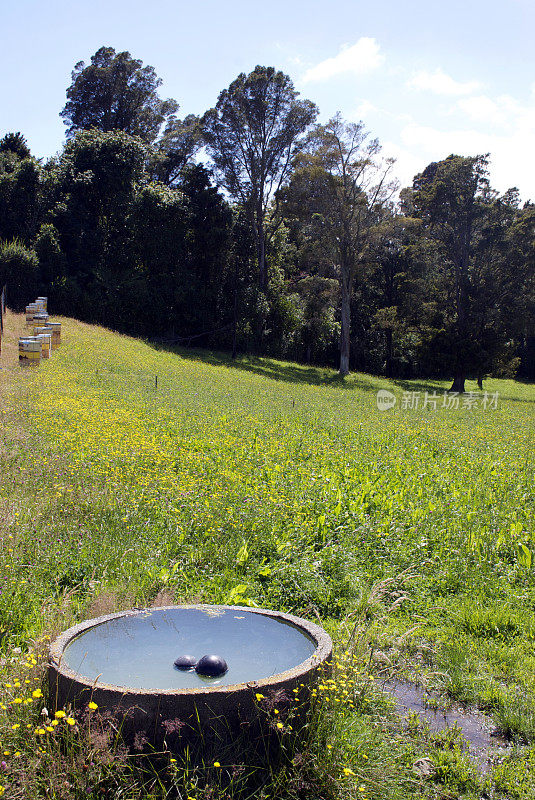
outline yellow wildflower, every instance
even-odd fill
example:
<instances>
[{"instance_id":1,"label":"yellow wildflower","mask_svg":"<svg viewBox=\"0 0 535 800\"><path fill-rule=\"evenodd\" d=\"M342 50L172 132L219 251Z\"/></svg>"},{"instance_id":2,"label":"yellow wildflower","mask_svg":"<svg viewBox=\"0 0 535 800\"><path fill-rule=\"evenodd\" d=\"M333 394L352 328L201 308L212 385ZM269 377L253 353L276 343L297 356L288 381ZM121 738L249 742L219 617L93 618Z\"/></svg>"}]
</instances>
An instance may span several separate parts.
<instances>
[{"instance_id":1,"label":"yellow wildflower","mask_svg":"<svg viewBox=\"0 0 535 800\"><path fill-rule=\"evenodd\" d=\"M352 769L346 767L346 768L343 769L343 772L345 776L354 775L356 774L351 770Z\"/></svg>"},{"instance_id":2,"label":"yellow wildflower","mask_svg":"<svg viewBox=\"0 0 535 800\"><path fill-rule=\"evenodd\" d=\"M67 717L66 719L66 723L71 726L75 725L75 719L71 717Z\"/></svg>"},{"instance_id":3,"label":"yellow wildflower","mask_svg":"<svg viewBox=\"0 0 535 800\"><path fill-rule=\"evenodd\" d=\"M32 697L35 698L39 698L43 697L42 691L39 689L37 689L32 692Z\"/></svg>"},{"instance_id":4,"label":"yellow wildflower","mask_svg":"<svg viewBox=\"0 0 535 800\"><path fill-rule=\"evenodd\" d=\"M88 705L89 710L93 712L98 709L98 705L94 702L92 700Z\"/></svg>"},{"instance_id":5,"label":"yellow wildflower","mask_svg":"<svg viewBox=\"0 0 535 800\"><path fill-rule=\"evenodd\" d=\"M65 711L61 710L59 710L55 712L55 717L59 719L63 718L66 716Z\"/></svg>"},{"instance_id":6,"label":"yellow wildflower","mask_svg":"<svg viewBox=\"0 0 535 800\"><path fill-rule=\"evenodd\" d=\"M215 761L213 765L214 767L219 768L221 766L219 762L217 761Z\"/></svg>"}]
</instances>

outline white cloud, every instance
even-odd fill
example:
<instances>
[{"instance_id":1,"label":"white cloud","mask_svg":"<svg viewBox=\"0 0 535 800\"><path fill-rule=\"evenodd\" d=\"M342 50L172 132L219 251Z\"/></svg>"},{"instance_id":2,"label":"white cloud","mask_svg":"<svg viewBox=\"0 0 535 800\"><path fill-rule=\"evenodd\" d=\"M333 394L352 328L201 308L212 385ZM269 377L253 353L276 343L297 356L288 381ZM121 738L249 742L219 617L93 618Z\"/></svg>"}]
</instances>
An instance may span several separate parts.
<instances>
[{"instance_id":1,"label":"white cloud","mask_svg":"<svg viewBox=\"0 0 535 800\"><path fill-rule=\"evenodd\" d=\"M503 95L493 98L483 95L460 99L452 111L459 110L476 123L484 125L491 125L497 128L501 128L512 133L524 130L535 134L535 102L523 104L516 99L508 95Z\"/></svg>"},{"instance_id":2,"label":"white cloud","mask_svg":"<svg viewBox=\"0 0 535 800\"><path fill-rule=\"evenodd\" d=\"M443 130L413 122L404 127L401 132L401 139L403 144L420 152L424 157L435 158L443 158L450 154L470 155L485 152L484 142L489 138L484 134L473 130Z\"/></svg>"},{"instance_id":3,"label":"white cloud","mask_svg":"<svg viewBox=\"0 0 535 800\"><path fill-rule=\"evenodd\" d=\"M379 67L384 61L384 57L380 52L379 46L374 38L362 37L353 45L343 45L338 54L334 57L329 58L308 69L302 78L302 83L324 81L341 74L349 74L360 76L370 73Z\"/></svg>"},{"instance_id":4,"label":"white cloud","mask_svg":"<svg viewBox=\"0 0 535 800\"><path fill-rule=\"evenodd\" d=\"M468 95L480 88L480 83L477 81L460 82L455 80L445 72L439 68L431 72L424 70L417 73L409 80L408 84L409 88L421 90L429 91L435 94L451 96Z\"/></svg>"},{"instance_id":5,"label":"white cloud","mask_svg":"<svg viewBox=\"0 0 535 800\"><path fill-rule=\"evenodd\" d=\"M417 158L420 167L415 171L420 171L432 161L440 160L453 153L461 155L474 155L490 153L490 170L491 184L497 189L502 192L514 185L518 186L524 199L533 198L535 183L535 163L525 156L531 151L535 130L535 112L530 107L519 114L513 130L499 133L473 129L441 130L429 125L421 125L414 121L400 130L403 147L398 159L404 164L410 162L409 157ZM413 161L411 168L417 163Z\"/></svg>"},{"instance_id":6,"label":"white cloud","mask_svg":"<svg viewBox=\"0 0 535 800\"><path fill-rule=\"evenodd\" d=\"M351 115L351 119L354 119L355 121L359 121L372 114L379 111L377 107L368 100L364 99L355 110L355 113Z\"/></svg>"},{"instance_id":7,"label":"white cloud","mask_svg":"<svg viewBox=\"0 0 535 800\"><path fill-rule=\"evenodd\" d=\"M505 110L501 104L484 95L461 98L456 105L464 114L474 121L482 123L503 124L506 120Z\"/></svg>"},{"instance_id":8,"label":"white cloud","mask_svg":"<svg viewBox=\"0 0 535 800\"><path fill-rule=\"evenodd\" d=\"M386 157L391 157L395 159L395 163L393 167L392 173L398 180L401 188L411 185L415 175L420 172L428 164L422 162L421 155L412 153L407 149L392 141L384 141L382 144L382 155Z\"/></svg>"}]
</instances>

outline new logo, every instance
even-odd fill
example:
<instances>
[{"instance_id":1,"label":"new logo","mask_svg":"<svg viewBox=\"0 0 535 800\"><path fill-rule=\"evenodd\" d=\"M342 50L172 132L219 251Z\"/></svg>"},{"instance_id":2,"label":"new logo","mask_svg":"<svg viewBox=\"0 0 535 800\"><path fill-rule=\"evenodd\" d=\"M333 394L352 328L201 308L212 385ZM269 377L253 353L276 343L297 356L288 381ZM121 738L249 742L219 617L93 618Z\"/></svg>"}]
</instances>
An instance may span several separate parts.
<instances>
[{"instance_id":1,"label":"new logo","mask_svg":"<svg viewBox=\"0 0 535 800\"><path fill-rule=\"evenodd\" d=\"M396 403L396 399L395 395L391 392L387 390L382 389L377 392L376 400L377 408L381 411L385 411L390 409L394 407Z\"/></svg>"}]
</instances>

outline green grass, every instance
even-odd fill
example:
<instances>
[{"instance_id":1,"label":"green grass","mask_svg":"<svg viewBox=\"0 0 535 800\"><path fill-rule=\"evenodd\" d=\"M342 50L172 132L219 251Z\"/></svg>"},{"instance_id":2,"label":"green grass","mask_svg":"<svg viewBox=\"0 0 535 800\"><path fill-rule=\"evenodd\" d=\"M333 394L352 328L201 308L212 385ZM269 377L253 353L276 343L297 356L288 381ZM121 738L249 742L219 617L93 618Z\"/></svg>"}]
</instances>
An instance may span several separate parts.
<instances>
[{"instance_id":1,"label":"green grass","mask_svg":"<svg viewBox=\"0 0 535 800\"><path fill-rule=\"evenodd\" d=\"M4 352L2 436L0 450L3 518L0 612L5 682L20 669L16 660L74 621L135 604L171 602L237 603L277 608L322 621L342 650L349 639L357 657L351 698L322 715L304 750L254 792L264 797L476 797L483 785L454 747L405 734L372 679L386 664L460 701L486 708L499 726L522 742L535 739L535 590L534 471L535 387L510 381L486 381L485 390L499 393L497 408L481 408L482 396L471 383L479 408L441 408L445 382L394 382L359 374L341 380L333 371L256 358L233 362L224 355L191 350L167 352L99 328L64 319L63 347L36 370L22 371ZM46 747L33 732L38 705L12 706L7 688L0 717L7 752L5 784L14 797L123 796L127 798L177 796L247 796L247 781L222 785L220 776L189 773L163 779L120 760L117 774L98 754L99 777L77 784L84 767L46 736ZM519 798L530 797L530 750L521 750L499 776L503 796L517 780ZM403 391L437 392L438 409L402 408ZM433 780L417 778L411 763L428 753L436 768ZM396 408L378 412L375 395L380 388L395 392ZM7 337L13 336L21 320L10 316ZM16 774L39 776L24 788ZM372 655L379 650L388 659L380 664ZM31 668L39 679L40 659Z\"/></svg>"}]
</instances>

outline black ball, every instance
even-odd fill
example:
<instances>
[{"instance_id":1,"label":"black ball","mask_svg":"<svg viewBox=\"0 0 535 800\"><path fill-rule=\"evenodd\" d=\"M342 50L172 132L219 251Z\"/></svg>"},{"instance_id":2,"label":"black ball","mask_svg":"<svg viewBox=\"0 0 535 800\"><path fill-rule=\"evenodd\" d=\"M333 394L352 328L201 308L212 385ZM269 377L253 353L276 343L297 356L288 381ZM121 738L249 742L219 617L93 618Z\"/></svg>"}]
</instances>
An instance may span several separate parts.
<instances>
[{"instance_id":1,"label":"black ball","mask_svg":"<svg viewBox=\"0 0 535 800\"><path fill-rule=\"evenodd\" d=\"M228 666L226 662L221 656L211 654L213 655L205 655L199 659L195 669L198 674L211 677L217 677L226 673L228 669Z\"/></svg>"},{"instance_id":2,"label":"black ball","mask_svg":"<svg viewBox=\"0 0 535 800\"><path fill-rule=\"evenodd\" d=\"M174 665L177 669L186 671L191 669L196 666L197 661L194 656L188 655L181 655L174 661Z\"/></svg>"}]
</instances>

